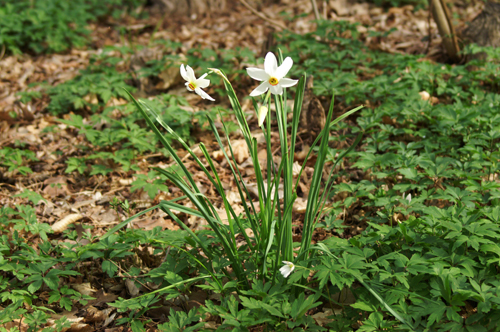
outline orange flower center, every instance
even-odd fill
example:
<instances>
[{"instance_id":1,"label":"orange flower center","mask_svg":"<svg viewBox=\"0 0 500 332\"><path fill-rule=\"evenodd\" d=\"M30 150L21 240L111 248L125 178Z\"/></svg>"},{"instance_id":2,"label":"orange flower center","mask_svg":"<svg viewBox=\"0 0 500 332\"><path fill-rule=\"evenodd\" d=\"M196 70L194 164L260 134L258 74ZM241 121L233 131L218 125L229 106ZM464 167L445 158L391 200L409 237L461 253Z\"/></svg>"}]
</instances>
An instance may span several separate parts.
<instances>
[{"instance_id":1,"label":"orange flower center","mask_svg":"<svg viewBox=\"0 0 500 332\"><path fill-rule=\"evenodd\" d=\"M195 90L196 87L195 86L193 83L189 83L188 86L190 89Z\"/></svg>"},{"instance_id":2,"label":"orange flower center","mask_svg":"<svg viewBox=\"0 0 500 332\"><path fill-rule=\"evenodd\" d=\"M278 83L278 79L274 77L272 77L269 79L269 83L273 86L276 86Z\"/></svg>"}]
</instances>

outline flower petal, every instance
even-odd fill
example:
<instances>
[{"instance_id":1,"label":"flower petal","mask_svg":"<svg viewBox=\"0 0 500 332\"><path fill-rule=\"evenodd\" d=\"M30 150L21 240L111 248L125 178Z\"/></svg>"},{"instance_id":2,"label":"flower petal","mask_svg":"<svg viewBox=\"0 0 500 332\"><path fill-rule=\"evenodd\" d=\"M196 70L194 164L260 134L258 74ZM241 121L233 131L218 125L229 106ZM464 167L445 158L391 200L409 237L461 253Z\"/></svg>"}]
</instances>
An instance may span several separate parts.
<instances>
[{"instance_id":1,"label":"flower petal","mask_svg":"<svg viewBox=\"0 0 500 332\"><path fill-rule=\"evenodd\" d=\"M294 86L296 83L297 85L298 80L295 80L287 78L283 78L279 80L279 85L280 85L284 88Z\"/></svg>"},{"instance_id":2,"label":"flower petal","mask_svg":"<svg viewBox=\"0 0 500 332\"><path fill-rule=\"evenodd\" d=\"M197 81L196 80L196 79L193 69L188 65L186 65L186 69L188 80L188 81L193 82Z\"/></svg>"},{"instance_id":3,"label":"flower petal","mask_svg":"<svg viewBox=\"0 0 500 332\"><path fill-rule=\"evenodd\" d=\"M282 95L283 91L283 87L279 84L278 85L272 86L270 86L270 90L272 94L277 95Z\"/></svg>"},{"instance_id":4,"label":"flower petal","mask_svg":"<svg viewBox=\"0 0 500 332\"><path fill-rule=\"evenodd\" d=\"M275 76L275 74L277 70L278 69L276 56L271 52L268 52L266 55L264 64L264 68L266 73L271 76Z\"/></svg>"},{"instance_id":5,"label":"flower petal","mask_svg":"<svg viewBox=\"0 0 500 332\"><path fill-rule=\"evenodd\" d=\"M282 277L286 278L290 275L291 271L288 266L282 266L284 267L280 268L280 273L284 276Z\"/></svg>"},{"instance_id":6,"label":"flower petal","mask_svg":"<svg viewBox=\"0 0 500 332\"><path fill-rule=\"evenodd\" d=\"M260 81L265 81L269 79L269 74L267 74L265 70L257 68L248 68L246 69L249 76L254 79Z\"/></svg>"},{"instance_id":7,"label":"flower petal","mask_svg":"<svg viewBox=\"0 0 500 332\"><path fill-rule=\"evenodd\" d=\"M214 101L216 100L211 97L204 91L199 87L198 86L195 90L196 93L204 99L208 99L209 100Z\"/></svg>"},{"instance_id":8,"label":"flower petal","mask_svg":"<svg viewBox=\"0 0 500 332\"><path fill-rule=\"evenodd\" d=\"M271 86L269 83L269 82L266 81L262 83L250 93L250 96L254 97L262 94L266 92Z\"/></svg>"},{"instance_id":9,"label":"flower petal","mask_svg":"<svg viewBox=\"0 0 500 332\"><path fill-rule=\"evenodd\" d=\"M201 88L205 88L209 86L211 80L202 78L206 76L206 74L204 75L196 80L196 85L200 87Z\"/></svg>"},{"instance_id":10,"label":"flower petal","mask_svg":"<svg viewBox=\"0 0 500 332\"><path fill-rule=\"evenodd\" d=\"M183 63L182 65L181 63L180 72L180 73L184 80L189 81L189 78L187 74L186 70Z\"/></svg>"},{"instance_id":11,"label":"flower petal","mask_svg":"<svg viewBox=\"0 0 500 332\"><path fill-rule=\"evenodd\" d=\"M294 270L295 266L292 262L284 261L281 263L285 264L284 266L280 268L280 272L283 276L284 278L288 277L293 270Z\"/></svg>"},{"instance_id":12,"label":"flower petal","mask_svg":"<svg viewBox=\"0 0 500 332\"><path fill-rule=\"evenodd\" d=\"M279 80L286 76L286 75L291 68L293 64L293 62L292 58L288 57L284 59L283 63L279 66L275 72L275 75L278 79Z\"/></svg>"}]
</instances>

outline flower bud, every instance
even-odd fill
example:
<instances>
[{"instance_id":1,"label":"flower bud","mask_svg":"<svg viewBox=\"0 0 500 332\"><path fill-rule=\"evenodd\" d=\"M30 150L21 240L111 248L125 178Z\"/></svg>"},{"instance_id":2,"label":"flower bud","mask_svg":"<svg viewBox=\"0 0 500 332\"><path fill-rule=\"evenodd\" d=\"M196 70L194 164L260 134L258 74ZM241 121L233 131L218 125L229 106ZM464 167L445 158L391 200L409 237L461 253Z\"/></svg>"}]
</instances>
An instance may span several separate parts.
<instances>
[{"instance_id":1,"label":"flower bud","mask_svg":"<svg viewBox=\"0 0 500 332\"><path fill-rule=\"evenodd\" d=\"M265 106L261 106L258 111L258 122L259 126L262 126L263 123L268 111L268 108Z\"/></svg>"}]
</instances>

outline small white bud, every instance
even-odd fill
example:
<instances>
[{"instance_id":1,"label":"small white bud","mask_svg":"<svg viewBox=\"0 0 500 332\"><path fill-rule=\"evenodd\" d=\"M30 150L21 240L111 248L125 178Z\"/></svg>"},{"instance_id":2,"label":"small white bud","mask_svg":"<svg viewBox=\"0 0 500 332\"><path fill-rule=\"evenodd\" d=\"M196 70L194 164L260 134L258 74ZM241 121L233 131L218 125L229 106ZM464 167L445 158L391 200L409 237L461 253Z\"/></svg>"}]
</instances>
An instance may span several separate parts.
<instances>
[{"instance_id":1,"label":"small white bud","mask_svg":"<svg viewBox=\"0 0 500 332\"><path fill-rule=\"evenodd\" d=\"M269 109L265 106L261 106L258 111L258 115L257 113L258 119L258 125L261 126L263 125L264 120L266 117L268 110Z\"/></svg>"}]
</instances>

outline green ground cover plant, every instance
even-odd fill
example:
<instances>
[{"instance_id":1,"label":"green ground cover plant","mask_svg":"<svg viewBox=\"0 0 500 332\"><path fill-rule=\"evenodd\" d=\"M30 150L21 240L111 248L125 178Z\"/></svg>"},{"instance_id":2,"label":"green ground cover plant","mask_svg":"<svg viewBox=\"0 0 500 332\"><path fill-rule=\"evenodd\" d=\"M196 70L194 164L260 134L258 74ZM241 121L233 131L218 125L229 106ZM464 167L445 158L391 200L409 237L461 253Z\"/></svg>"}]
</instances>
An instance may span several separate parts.
<instances>
[{"instance_id":1,"label":"green ground cover plant","mask_svg":"<svg viewBox=\"0 0 500 332\"><path fill-rule=\"evenodd\" d=\"M185 102L177 96L163 95L152 101L139 100L123 106L118 120L106 109L103 97L87 124L78 113L62 122L81 131L91 143L103 148L90 159L109 159L134 172L133 157L125 149L138 154L159 149L156 143L161 142L167 155L179 162L178 169L158 170L138 178L136 187L147 183L162 186L165 178L183 191L197 209L165 201L126 220L99 239L88 235L88 245L53 242L50 229L38 223L32 206L38 198L26 193L33 200L25 206L0 208L0 271L0 298L5 309L0 314L0 324L24 316L33 331L48 320L51 306L67 309L84 305L89 299L58 283L72 276L90 274L104 280L131 279L140 287L135 277L141 275L141 283L153 283L159 287L138 297L117 300L112 304L122 315L118 323L142 332L153 321L147 311L170 300L181 300L200 289L220 297L206 301L201 307L169 312L168 322L156 326L161 331L209 331L200 319L218 316L219 329L247 331L258 326L267 331L496 331L500 323L500 246L500 193L498 181L500 136L498 55L490 50L490 60L455 66L433 63L418 56L380 53L364 47L355 25L344 22L323 22L315 33L304 35L285 33L278 38L283 53L296 61L288 76L302 78L296 87L287 89L296 93L292 121L287 122L283 96L254 98L254 107L259 116L275 102L278 116L268 112L262 130L269 136L271 119L276 121L281 139L282 165L267 165L271 171L259 179L259 208L249 205L242 215L236 215L226 203L228 225L222 223L208 199L201 194L172 146L176 142L190 152L224 198L224 189L202 144L203 161L190 149L189 133L171 119L183 116L170 108ZM331 173L327 183L317 171L300 244L290 237L290 208L296 193L289 173L304 83L303 72L314 74L315 93L329 102L334 92L328 116L342 112L345 120L327 125L322 137L336 132L312 151L319 159L316 169L343 158L340 169ZM161 208L184 229L177 231L123 229L125 225L153 208ZM255 159L256 147L232 86L233 70L224 67L219 73L220 94L228 94L241 131ZM210 228L193 233L171 210L207 218ZM330 314L330 321L321 327L311 314L324 307L342 308L339 314ZM144 274L134 257L142 247L151 248L149 270ZM196 68L211 68L231 57L216 55L207 61L198 56ZM19 158L1 157L15 168L26 164L32 154L18 151ZM316 244L310 244L315 228L326 228L333 236ZM84 154L68 164L69 171L88 172ZM335 295L348 289L355 296L354 304L336 303ZM286 186L282 207L272 190L281 177ZM321 218L322 202L331 198L331 214ZM223 141L212 120L206 120L222 149ZM78 232L70 228L62 236L77 242ZM359 136L361 140L354 151L340 144L344 141L356 143ZM28 244L32 237L41 237L38 251ZM99 118L107 122L104 131L93 128ZM364 226L361 234L350 234L352 224ZM245 194L237 168L232 169L235 180ZM356 112L344 112L366 102L370 104ZM188 57L189 64L199 54L210 55L197 50ZM422 100L422 90L438 100ZM68 323L57 321L56 331ZM226 154L229 166L235 156ZM252 229L253 237L246 234L245 229Z\"/></svg>"},{"instance_id":2,"label":"green ground cover plant","mask_svg":"<svg viewBox=\"0 0 500 332\"><path fill-rule=\"evenodd\" d=\"M30 162L38 160L34 152L29 150L25 150L16 148L3 147L5 148L0 149L0 165L6 168L7 172L13 173L16 172L20 174L25 175L32 172L31 168L28 166Z\"/></svg>"},{"instance_id":3,"label":"green ground cover plant","mask_svg":"<svg viewBox=\"0 0 500 332\"><path fill-rule=\"evenodd\" d=\"M156 152L158 140L144 128L138 124L139 116L131 104L121 106L105 107L102 112L91 116L89 122L85 121L81 115L72 114L68 120L62 119L57 120L79 131L79 135L84 135L87 141L98 149L91 153L86 149L79 150L79 156L70 156L67 162L68 166L66 170L67 174L76 170L82 175L90 170L90 174L101 174L105 175L112 171L121 170L127 172L131 170L138 170L136 159L139 155L149 152ZM190 136L193 119L204 118L203 112L194 114L179 107L186 104L185 99L175 96L166 94L157 96L154 100L148 102L161 108L160 113L164 121L168 121L176 129L177 133L187 141L192 142ZM116 112L117 108L120 112L118 116ZM91 163L90 169L86 166Z\"/></svg>"},{"instance_id":4,"label":"green ground cover plant","mask_svg":"<svg viewBox=\"0 0 500 332\"><path fill-rule=\"evenodd\" d=\"M106 105L111 98L126 97L123 93L124 88L134 90L134 88L125 82L130 79L130 74L116 70L117 64L123 61L122 57L108 55L106 51L103 55L96 56L92 58L88 67L80 72L76 77L59 85L48 87L46 92L51 99L47 109L53 114L58 115L68 113L71 111L87 108L93 113Z\"/></svg>"},{"instance_id":5,"label":"green ground cover plant","mask_svg":"<svg viewBox=\"0 0 500 332\"><path fill-rule=\"evenodd\" d=\"M87 24L109 15L118 16L123 12L130 11L145 2L141 0L74 0L70 1L60 0L1 0L0 5L0 46L10 53L20 54L24 51L32 52L37 54L45 52L61 52L73 47L81 47L87 45L90 32L87 28Z\"/></svg>"},{"instance_id":6,"label":"green ground cover plant","mask_svg":"<svg viewBox=\"0 0 500 332\"><path fill-rule=\"evenodd\" d=\"M153 153L157 151L158 139L138 123L142 118L133 104L127 103L128 97L125 91L134 91L134 73L127 69L133 49L124 47L122 48L110 47L105 49L100 53L92 56L88 67L82 70L74 78L55 86L47 86L43 82L41 91L21 93L21 101L27 102L47 95L50 100L47 110L54 115L61 117L65 114L70 113L69 117L56 120L72 128L85 138L94 148L92 154L89 148L83 144L76 155L68 155L66 173L76 172L80 174L105 175L118 171L138 171L137 157L146 153ZM180 137L190 144L194 143L191 133L195 122L202 126L206 123L206 115L215 112L214 110L191 112L185 109L188 105L186 98L161 92L147 101L151 106L156 108L164 121L170 125ZM178 56L166 54L161 60L150 60L135 76L139 77L154 77L180 59ZM148 184L148 190L152 195L154 188L164 191L165 187L155 180ZM112 99L121 101L121 105L109 105ZM141 177L136 184L144 183L145 179ZM171 135L167 135L166 139L171 140ZM167 45L169 51L173 45ZM17 171L24 171L23 167Z\"/></svg>"},{"instance_id":7,"label":"green ground cover plant","mask_svg":"<svg viewBox=\"0 0 500 332\"><path fill-rule=\"evenodd\" d=\"M335 188L336 193L348 193L343 206L354 215L362 211L369 226L361 236L349 240L350 244L374 254L369 264L374 268L371 279L393 287L390 303L398 304L415 329L419 326L445 331L477 330L490 331L497 325L498 306L485 303L491 300L478 300L479 288L484 287L495 293L498 286L497 239L498 184L495 175L498 171L499 119L497 112L499 100L495 90L499 69L497 52L490 51L490 62L475 62L476 70L462 66L450 66L422 61L415 57L374 53L355 40L348 41L341 35L348 30L356 40L357 32L355 25L336 23L321 25L316 34L322 42L306 44L301 37L287 37L290 52L299 51L295 57L305 58L304 67L317 73L318 93L325 93L332 87L347 104L358 103L368 100L376 107L363 108L351 135L363 130L365 137L361 150L347 157L355 166L368 172L370 179L343 183ZM433 105L419 96L420 91L426 91L440 100L439 104ZM463 306L467 303L477 307L477 313L463 315ZM413 261L428 267L413 271L409 266ZM331 74L339 78L334 87L328 78ZM408 306L408 301L415 295L423 297L413 303ZM409 192L412 200L404 199ZM332 61L323 61L328 56ZM333 47L335 57L331 57Z\"/></svg>"}]
</instances>

